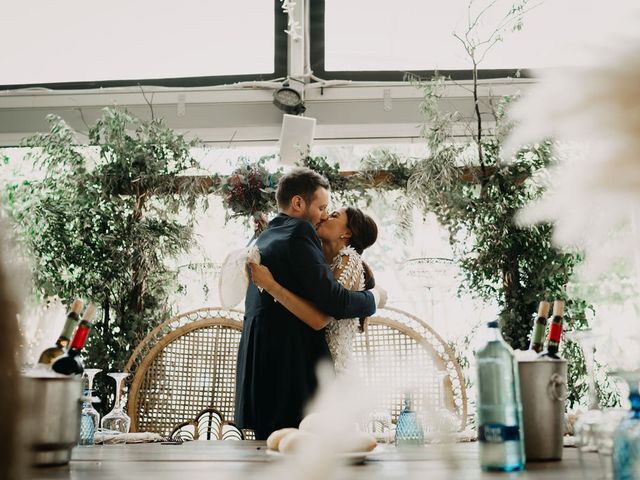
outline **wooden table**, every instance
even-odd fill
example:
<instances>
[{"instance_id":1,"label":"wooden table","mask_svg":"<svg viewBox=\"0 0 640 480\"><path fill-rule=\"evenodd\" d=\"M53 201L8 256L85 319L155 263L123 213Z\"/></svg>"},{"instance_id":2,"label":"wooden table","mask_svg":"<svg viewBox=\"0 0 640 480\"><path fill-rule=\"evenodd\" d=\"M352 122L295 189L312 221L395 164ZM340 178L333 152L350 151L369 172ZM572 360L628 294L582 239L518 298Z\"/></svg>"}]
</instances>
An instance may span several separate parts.
<instances>
[{"instance_id":1,"label":"wooden table","mask_svg":"<svg viewBox=\"0 0 640 480\"><path fill-rule=\"evenodd\" d=\"M190 442L179 445L145 444L75 447L71 463L65 467L33 469L28 477L33 479L110 480L132 479L147 480L229 480L251 478L280 480L285 478L306 479L311 477L280 459L267 455L263 441L219 441L215 442ZM483 473L478 466L478 443L447 445L427 445L422 448L399 450L391 445L379 445L364 464L341 467L335 478L344 479L393 479L402 480L415 479L428 480L451 479L459 480L493 478L512 479L557 479L576 480L585 478L579 463L576 449L565 448L562 462L529 463L525 472L507 473ZM585 462L590 471L597 473L600 467L597 454L588 454ZM328 478L324 473L317 480Z\"/></svg>"}]
</instances>

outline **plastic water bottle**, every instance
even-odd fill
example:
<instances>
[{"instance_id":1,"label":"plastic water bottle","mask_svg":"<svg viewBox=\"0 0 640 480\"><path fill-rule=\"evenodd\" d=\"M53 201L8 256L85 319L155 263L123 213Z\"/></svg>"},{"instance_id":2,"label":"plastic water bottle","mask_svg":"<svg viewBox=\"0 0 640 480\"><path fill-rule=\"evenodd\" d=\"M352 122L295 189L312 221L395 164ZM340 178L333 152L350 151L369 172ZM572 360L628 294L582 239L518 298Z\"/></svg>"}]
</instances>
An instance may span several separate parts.
<instances>
[{"instance_id":1,"label":"plastic water bottle","mask_svg":"<svg viewBox=\"0 0 640 480\"><path fill-rule=\"evenodd\" d=\"M497 321L487 323L490 337L486 345L477 352L478 394L477 400L478 437L480 444L480 462L482 470L516 471L524 469L525 462L522 413L517 362L509 345L502 338Z\"/></svg>"}]
</instances>

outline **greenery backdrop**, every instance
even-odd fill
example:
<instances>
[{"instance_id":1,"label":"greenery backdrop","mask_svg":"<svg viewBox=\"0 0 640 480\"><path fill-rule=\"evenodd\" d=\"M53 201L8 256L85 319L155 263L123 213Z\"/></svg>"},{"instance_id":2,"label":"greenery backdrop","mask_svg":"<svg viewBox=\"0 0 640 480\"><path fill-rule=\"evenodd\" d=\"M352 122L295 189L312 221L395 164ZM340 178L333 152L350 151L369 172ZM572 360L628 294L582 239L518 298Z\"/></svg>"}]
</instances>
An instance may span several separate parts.
<instances>
[{"instance_id":1,"label":"greenery backdrop","mask_svg":"<svg viewBox=\"0 0 640 480\"><path fill-rule=\"evenodd\" d=\"M10 185L5 194L19 234L32 253L34 278L41 295L57 294L68 300L78 296L101 303L102 313L88 347L88 364L119 370L125 364L132 349L147 332L170 314L166 301L177 274L167 267L167 260L192 246L191 227L198 203L205 208L207 194L221 195L229 217L250 218L259 212L276 210L273 194L281 170L270 172L265 168L266 157L255 161L240 158L238 168L228 176L201 177L177 174L197 165L187 154L191 144L166 132L175 143L171 150L143 150L149 140L143 132L152 126L123 112L108 110L95 128L109 128L129 137L124 141L113 134L92 137L97 150L76 147L75 135L61 120L52 118L51 132L26 141L27 146L37 146L33 158L48 170L44 180ZM580 257L554 249L550 242L551 225L522 229L512 222L513 213L543 192L535 176L554 160L549 141L523 150L512 164L501 164L498 154L499 140L490 137L484 145L485 176L474 162L464 162L473 146L445 141L425 158L405 158L384 150L373 151L361 160L361 169L347 176L324 157L305 157L301 163L327 176L333 184L334 198L340 203L368 205L376 192L393 192L402 231L410 230L409 213L416 207L435 214L450 233L451 244L464 274L461 289L485 300L496 300L501 309L501 324L507 340L516 348L528 348L528 338L537 304L540 298L567 298L564 287ZM565 342L563 354L574 362L569 374L572 384L579 385L570 401L577 402L586 389L581 354L575 345ZM569 297L566 320L568 328L585 328L585 302ZM141 159L150 154L156 163L160 151L165 156L153 176L146 172ZM442 80L424 83L425 102L433 102ZM126 152L111 153L117 144L141 155L126 162L118 161ZM142 128L133 138L124 123ZM177 221L180 210L189 212L186 221ZM469 361L459 349L461 363ZM608 396L604 403L613 403L616 398Z\"/></svg>"},{"instance_id":2,"label":"greenery backdrop","mask_svg":"<svg viewBox=\"0 0 640 480\"><path fill-rule=\"evenodd\" d=\"M31 159L45 174L43 179L10 184L6 187L4 204L14 221L13 226L27 252L37 293L43 297L57 295L68 304L76 297L99 304L100 311L86 349L86 364L108 371L122 370L131 352L149 331L168 317L167 296L175 279L175 272L168 268L167 260L189 250L192 243L193 216L198 205L207 206L201 183L187 177L175 182L181 173L198 166L189 151L196 143L176 134L159 120L143 121L119 110L107 109L89 132L89 146L80 147L75 133L61 118L49 117L50 131L27 139L24 144L31 149ZM98 390L113 389L112 383L99 376L97 382Z\"/></svg>"}]
</instances>

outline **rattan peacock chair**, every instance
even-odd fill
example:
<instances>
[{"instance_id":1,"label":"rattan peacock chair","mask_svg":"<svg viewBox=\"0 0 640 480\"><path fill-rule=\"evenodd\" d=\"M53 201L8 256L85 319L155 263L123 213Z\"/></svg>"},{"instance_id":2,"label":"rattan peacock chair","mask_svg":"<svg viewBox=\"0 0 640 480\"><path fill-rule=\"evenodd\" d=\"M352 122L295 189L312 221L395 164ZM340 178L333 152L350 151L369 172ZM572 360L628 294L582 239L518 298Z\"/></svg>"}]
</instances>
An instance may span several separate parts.
<instances>
[{"instance_id":1,"label":"rattan peacock chair","mask_svg":"<svg viewBox=\"0 0 640 480\"><path fill-rule=\"evenodd\" d=\"M128 412L132 420L131 430L154 432L169 436L179 427L191 422L197 422L203 411L213 411L219 413L221 425L230 425L234 417L236 370L237 353L242 329L243 311L218 308L202 308L173 317L155 328L136 348L124 369L133 374L128 396ZM248 430L242 432L244 438L253 438L253 432Z\"/></svg>"},{"instance_id":2,"label":"rattan peacock chair","mask_svg":"<svg viewBox=\"0 0 640 480\"><path fill-rule=\"evenodd\" d=\"M467 417L467 397L463 374L453 352L443 339L426 323L413 315L394 308L379 309L375 316L369 318L365 321L363 333L356 336L354 343L354 361L368 385L383 385L386 392L383 404L379 406L390 413L394 424L403 406L403 396L405 391L410 391L415 410L432 413L439 408L444 408L453 413L459 430L465 429Z\"/></svg>"}]
</instances>

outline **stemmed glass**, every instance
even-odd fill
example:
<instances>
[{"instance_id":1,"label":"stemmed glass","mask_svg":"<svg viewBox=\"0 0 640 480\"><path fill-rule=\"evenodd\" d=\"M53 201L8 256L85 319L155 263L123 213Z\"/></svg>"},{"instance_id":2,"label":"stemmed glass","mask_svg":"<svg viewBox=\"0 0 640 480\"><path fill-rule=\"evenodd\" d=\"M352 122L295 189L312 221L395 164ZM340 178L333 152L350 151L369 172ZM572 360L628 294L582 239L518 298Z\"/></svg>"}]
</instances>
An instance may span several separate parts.
<instances>
[{"instance_id":1,"label":"stemmed glass","mask_svg":"<svg viewBox=\"0 0 640 480\"><path fill-rule=\"evenodd\" d=\"M585 361L586 373L588 380L588 411L580 416L575 427L577 447L579 448L579 453L597 451L597 439L595 433L598 424L602 417L595 380L594 365L594 354L596 343L600 335L596 333L591 329L568 331L565 335L567 339L578 343L582 350Z\"/></svg>"},{"instance_id":2,"label":"stemmed glass","mask_svg":"<svg viewBox=\"0 0 640 480\"><path fill-rule=\"evenodd\" d=\"M437 370L438 379L439 397L439 401L436 414L438 424L437 431L443 434L450 434L457 431L459 423L459 419L447 406L447 399L446 394L451 381L449 374L446 370Z\"/></svg>"},{"instance_id":3,"label":"stemmed glass","mask_svg":"<svg viewBox=\"0 0 640 480\"><path fill-rule=\"evenodd\" d=\"M631 405L631 410L627 416L619 424L614 434L613 449L613 478L628 479L636 478L636 466L640 460L640 452L638 446L640 439L640 393L639 389L640 375L640 370L627 371L619 370L610 372L617 377L627 382L629 389L629 398Z\"/></svg>"},{"instance_id":4,"label":"stemmed glass","mask_svg":"<svg viewBox=\"0 0 640 480\"><path fill-rule=\"evenodd\" d=\"M81 413L81 418L80 445L94 445L94 436L99 426L100 416L99 412L93 407L93 402L99 402L99 399L93 397L93 383L95 375L103 370L100 369L85 369L83 374L86 378L86 387L84 390L83 403Z\"/></svg>"},{"instance_id":5,"label":"stemmed glass","mask_svg":"<svg viewBox=\"0 0 640 480\"><path fill-rule=\"evenodd\" d=\"M124 410L121 404L121 391L122 381L129 376L129 373L120 372L116 373L108 373L108 376L113 377L116 383L115 398L113 409L106 415L102 418L101 427L106 430L110 430L122 433L128 433L131 425L131 420Z\"/></svg>"},{"instance_id":6,"label":"stemmed glass","mask_svg":"<svg viewBox=\"0 0 640 480\"><path fill-rule=\"evenodd\" d=\"M448 401L447 396L448 387L450 383L449 373L444 369L439 369L434 372L437 377L437 390L438 396L437 401L427 408L429 415L425 415L424 424L425 438L429 441L441 442L446 437L456 432L459 422L458 418L447 406Z\"/></svg>"}]
</instances>

